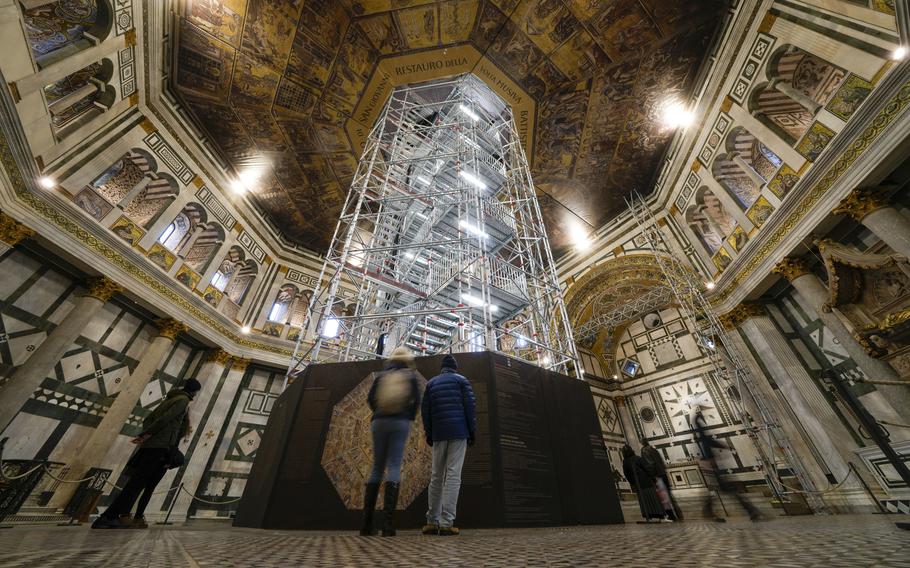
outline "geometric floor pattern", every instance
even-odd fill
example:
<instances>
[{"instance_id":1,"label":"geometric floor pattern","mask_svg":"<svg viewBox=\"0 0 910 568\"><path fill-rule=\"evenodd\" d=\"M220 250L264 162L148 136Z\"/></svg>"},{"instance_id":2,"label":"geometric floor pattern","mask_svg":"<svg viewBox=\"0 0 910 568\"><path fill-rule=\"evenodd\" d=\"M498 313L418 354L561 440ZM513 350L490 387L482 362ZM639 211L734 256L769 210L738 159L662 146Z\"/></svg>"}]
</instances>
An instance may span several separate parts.
<instances>
[{"instance_id":1,"label":"geometric floor pattern","mask_svg":"<svg viewBox=\"0 0 910 568\"><path fill-rule=\"evenodd\" d=\"M457 537L425 537L414 531L402 531L397 538L360 537L348 532L274 531L235 528L213 523L134 530L91 531L86 527L18 527L0 530L0 566L82 568L260 567L433 566L447 567L516 566L574 567L581 566L661 567L792 567L807 568L910 567L910 532L897 529L892 522L906 518L900 515L868 515L858 516L776 518L763 523L735 520L722 525L698 520L673 524L569 527L563 528L470 530Z\"/></svg>"}]
</instances>

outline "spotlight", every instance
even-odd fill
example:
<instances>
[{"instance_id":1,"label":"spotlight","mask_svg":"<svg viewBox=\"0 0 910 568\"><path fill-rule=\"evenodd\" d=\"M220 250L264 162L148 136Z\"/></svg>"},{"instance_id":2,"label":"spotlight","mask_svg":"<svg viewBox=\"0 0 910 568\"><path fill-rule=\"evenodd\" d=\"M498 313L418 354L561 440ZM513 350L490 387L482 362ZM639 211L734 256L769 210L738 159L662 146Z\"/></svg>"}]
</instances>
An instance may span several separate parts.
<instances>
[{"instance_id":1,"label":"spotlight","mask_svg":"<svg viewBox=\"0 0 910 568\"><path fill-rule=\"evenodd\" d=\"M908 48L904 46L900 46L893 51L891 57L894 60L901 60L907 57L908 53Z\"/></svg>"},{"instance_id":2,"label":"spotlight","mask_svg":"<svg viewBox=\"0 0 910 568\"><path fill-rule=\"evenodd\" d=\"M715 283L712 281L708 281L705 285L708 290L713 290L715 287Z\"/></svg>"},{"instance_id":3,"label":"spotlight","mask_svg":"<svg viewBox=\"0 0 910 568\"><path fill-rule=\"evenodd\" d=\"M337 337L339 330L339 320L333 317L329 317L326 321L323 327L323 331L322 333L323 337L331 339Z\"/></svg>"},{"instance_id":4,"label":"spotlight","mask_svg":"<svg viewBox=\"0 0 910 568\"><path fill-rule=\"evenodd\" d=\"M41 187L45 189L53 189L57 185L54 179L46 176L42 176L44 177L39 178L38 182Z\"/></svg>"},{"instance_id":5,"label":"spotlight","mask_svg":"<svg viewBox=\"0 0 910 568\"><path fill-rule=\"evenodd\" d=\"M251 327L248 325L246 325L241 328L241 333L246 335L247 334L251 333Z\"/></svg>"},{"instance_id":6,"label":"spotlight","mask_svg":"<svg viewBox=\"0 0 910 568\"><path fill-rule=\"evenodd\" d=\"M247 188L245 184L240 179L236 179L231 182L231 187L232 191L238 194L242 194L246 192Z\"/></svg>"},{"instance_id":7,"label":"spotlight","mask_svg":"<svg viewBox=\"0 0 910 568\"><path fill-rule=\"evenodd\" d=\"M681 102L675 101L670 101L664 105L662 116L664 123L671 128L685 128L693 124L695 118L693 113L684 106Z\"/></svg>"},{"instance_id":8,"label":"spotlight","mask_svg":"<svg viewBox=\"0 0 910 568\"><path fill-rule=\"evenodd\" d=\"M570 230L570 236L576 248L581 251L588 250L592 244L587 231L579 224L574 224Z\"/></svg>"}]
</instances>

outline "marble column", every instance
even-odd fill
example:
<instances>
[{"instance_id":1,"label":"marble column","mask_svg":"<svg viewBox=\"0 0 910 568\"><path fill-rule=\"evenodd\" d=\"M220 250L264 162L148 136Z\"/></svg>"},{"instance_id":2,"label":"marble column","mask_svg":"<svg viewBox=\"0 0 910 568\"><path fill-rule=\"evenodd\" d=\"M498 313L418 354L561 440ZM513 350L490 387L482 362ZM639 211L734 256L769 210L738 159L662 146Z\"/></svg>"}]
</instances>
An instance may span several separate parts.
<instances>
[{"instance_id":1,"label":"marble column","mask_svg":"<svg viewBox=\"0 0 910 568\"><path fill-rule=\"evenodd\" d=\"M159 366L163 358L170 350L178 334L188 329L184 324L172 319L156 321L160 333L153 339L139 358L139 364L131 374L123 383L119 392L99 424L93 431L86 442L67 457L67 479L80 479L92 467L100 466L140 398L143 391ZM60 484L49 504L52 507L64 507L75 492L78 484Z\"/></svg>"},{"instance_id":2,"label":"marble column","mask_svg":"<svg viewBox=\"0 0 910 568\"><path fill-rule=\"evenodd\" d=\"M861 188L855 190L843 200L831 213L839 215L846 214L861 223L897 253L910 259L910 220L898 210L890 205L881 191L877 189L865 189Z\"/></svg>"},{"instance_id":3,"label":"marble column","mask_svg":"<svg viewBox=\"0 0 910 568\"><path fill-rule=\"evenodd\" d=\"M16 369L0 392L0 432L8 426L25 403L49 374L85 328L112 296L123 291L123 288L107 278L100 277L87 280L86 291L78 296L72 309L23 364Z\"/></svg>"},{"instance_id":4,"label":"marble column","mask_svg":"<svg viewBox=\"0 0 910 568\"><path fill-rule=\"evenodd\" d=\"M36 234L35 231L18 222L11 217L4 213L0 212L0 258L23 240L32 237Z\"/></svg>"},{"instance_id":5,"label":"marble column","mask_svg":"<svg viewBox=\"0 0 910 568\"><path fill-rule=\"evenodd\" d=\"M828 291L819 278L809 271L808 267L802 259L794 258L785 258L772 270L788 279L796 291L815 312L817 316L859 367L871 380L898 380L898 374L890 365L883 361L871 357L839 318L824 307L828 300ZM875 385L876 390L860 397L871 413L878 418L900 423L910 423L910 386ZM895 431L896 439L906 439L908 435Z\"/></svg>"},{"instance_id":6,"label":"marble column","mask_svg":"<svg viewBox=\"0 0 910 568\"><path fill-rule=\"evenodd\" d=\"M207 354L205 362L195 377L202 384L202 389L195 397L189 409L191 431L188 442L180 441L180 445L188 459L187 464L172 475L167 476L159 487L163 489L172 485L174 480L185 483L187 491L192 491L199 479L192 480L187 478L187 473L195 470L193 461L199 461L199 452L202 442L200 437L204 434L206 426L212 419L212 410L220 393L218 389L226 370L230 368L231 354L221 349L214 349ZM153 497L147 511L153 516L170 504L170 495L161 494ZM173 518L179 519L181 511L186 512L190 499L186 494L178 496L173 512ZM219 423L227 417L221 416ZM201 464L204 469L206 461Z\"/></svg>"},{"instance_id":7,"label":"marble column","mask_svg":"<svg viewBox=\"0 0 910 568\"><path fill-rule=\"evenodd\" d=\"M748 163L738 152L731 155L732 161L746 174L755 185L760 193L762 187L766 184L766 180L757 173L750 163Z\"/></svg>"},{"instance_id":8,"label":"marble column","mask_svg":"<svg viewBox=\"0 0 910 568\"><path fill-rule=\"evenodd\" d=\"M848 462L853 455L854 444L850 435L816 385L786 339L763 309L754 305L752 310L745 311L740 327L793 411L824 463L837 481L845 479L849 472ZM791 440L800 436L798 428L784 428ZM819 489L825 489L829 484L823 475L815 480ZM805 464L815 461L814 455L801 452ZM851 478L845 485L851 488L859 487L859 481Z\"/></svg>"},{"instance_id":9,"label":"marble column","mask_svg":"<svg viewBox=\"0 0 910 568\"><path fill-rule=\"evenodd\" d=\"M208 406L206 415L202 417L199 427L195 432L193 450L183 471L180 481L191 495L198 495L205 488L199 487L212 454L218 447L221 442L218 435L222 424L227 420L247 368L251 361L248 359L234 358L216 398ZM175 505L172 514L173 519L187 519L192 500L185 492ZM218 383L221 376L220 374L211 382Z\"/></svg>"},{"instance_id":10,"label":"marble column","mask_svg":"<svg viewBox=\"0 0 910 568\"><path fill-rule=\"evenodd\" d=\"M617 395L614 399L627 443L637 454L642 446L635 428L630 409L627 401L627 397Z\"/></svg>"}]
</instances>

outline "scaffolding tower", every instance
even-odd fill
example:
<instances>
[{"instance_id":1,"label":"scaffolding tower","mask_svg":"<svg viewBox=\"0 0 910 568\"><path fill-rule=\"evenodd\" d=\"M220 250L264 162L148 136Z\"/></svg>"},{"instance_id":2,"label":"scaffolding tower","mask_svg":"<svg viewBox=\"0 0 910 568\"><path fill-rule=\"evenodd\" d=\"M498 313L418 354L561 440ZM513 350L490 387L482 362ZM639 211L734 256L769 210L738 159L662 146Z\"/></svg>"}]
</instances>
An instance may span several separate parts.
<instances>
[{"instance_id":1,"label":"scaffolding tower","mask_svg":"<svg viewBox=\"0 0 910 568\"><path fill-rule=\"evenodd\" d=\"M666 289L670 291L690 329L696 334L697 343L703 356L710 361L715 376L727 385L735 385L740 400L733 399L735 413L753 443L767 484L775 497L782 500L793 492L784 486L780 477L780 468L788 468L801 484L809 507L815 512L827 512L826 507L814 483L807 473L804 465L788 439L768 401L743 362L743 358L703 293L704 283L695 272L675 257L646 199L636 191L626 201L648 248L652 251L664 277Z\"/></svg>"},{"instance_id":2,"label":"scaffolding tower","mask_svg":"<svg viewBox=\"0 0 910 568\"><path fill-rule=\"evenodd\" d=\"M395 89L370 134L342 210L287 375L292 379L311 361L349 361L380 357L401 344L422 355L490 350L519 357L554 371L583 377L528 164L510 108L477 77L468 74L450 80ZM342 313L341 299L354 305Z\"/></svg>"}]
</instances>

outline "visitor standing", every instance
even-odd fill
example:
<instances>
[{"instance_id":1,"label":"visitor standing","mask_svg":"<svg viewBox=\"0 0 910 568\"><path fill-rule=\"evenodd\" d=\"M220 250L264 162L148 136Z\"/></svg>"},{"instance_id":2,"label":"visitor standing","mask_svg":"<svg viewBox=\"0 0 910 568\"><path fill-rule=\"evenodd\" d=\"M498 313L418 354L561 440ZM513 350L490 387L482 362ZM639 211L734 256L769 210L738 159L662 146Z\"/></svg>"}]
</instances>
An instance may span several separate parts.
<instances>
[{"instance_id":1,"label":"visitor standing","mask_svg":"<svg viewBox=\"0 0 910 568\"><path fill-rule=\"evenodd\" d=\"M650 445L646 439L641 450L641 456L647 464L652 475L654 476L656 489L661 502L669 518L673 520L677 520L682 518L681 512L676 504L671 492L669 479L667 475L665 462L659 451Z\"/></svg>"},{"instance_id":2,"label":"visitor standing","mask_svg":"<svg viewBox=\"0 0 910 568\"><path fill-rule=\"evenodd\" d=\"M426 516L427 523L422 530L423 534L457 535L460 531L454 524L461 481L461 472L467 447L474 444L476 428L474 392L467 378L457 372L457 362L450 353L443 358L441 372L428 382L422 405L422 417L427 442L433 449L432 473L428 491L429 506Z\"/></svg>"},{"instance_id":3,"label":"visitor standing","mask_svg":"<svg viewBox=\"0 0 910 568\"><path fill-rule=\"evenodd\" d=\"M127 463L127 470L130 476L128 481L120 493L103 513L92 523L92 528L96 529L140 527L147 526L144 519L144 509L153 491L169 468L178 467L183 464L183 455L178 448L179 440L187 435L189 423L187 416L189 404L202 386L194 377L185 381L181 388L170 391L166 397L143 421L143 432L131 441L140 446ZM122 523L121 517L129 515L137 499L143 491L148 497L143 499L131 524Z\"/></svg>"},{"instance_id":4,"label":"visitor standing","mask_svg":"<svg viewBox=\"0 0 910 568\"><path fill-rule=\"evenodd\" d=\"M622 449L623 463L623 471L632 491L636 493L642 517L648 522L652 519L657 519L666 522L673 522L667 516L657 494L655 487L655 478L650 471L647 462L641 457L636 455L633 449L628 445L624 445Z\"/></svg>"},{"instance_id":5,"label":"visitor standing","mask_svg":"<svg viewBox=\"0 0 910 568\"><path fill-rule=\"evenodd\" d=\"M373 523L374 512L380 485L385 478L383 509L382 536L395 536L394 517L399 491L402 460L411 425L416 416L420 398L418 378L414 368L414 357L406 347L397 347L391 354L384 371L375 378L368 395L368 403L373 413L371 425L374 458L372 470L365 487L362 524L359 534L366 536L375 534Z\"/></svg>"},{"instance_id":6,"label":"visitor standing","mask_svg":"<svg viewBox=\"0 0 910 568\"><path fill-rule=\"evenodd\" d=\"M700 409L695 412L693 423L694 436L702 457L701 463L703 468L716 479L717 490L733 493L738 502L746 511L752 521L758 521L764 519L758 510L737 491L727 485L721 478L714 454L714 448L730 449L728 445L719 441L708 435L706 430L707 426L706 421ZM706 517L711 518L718 522L726 522L725 518L715 516L713 508L713 495L709 488L702 512Z\"/></svg>"}]
</instances>

